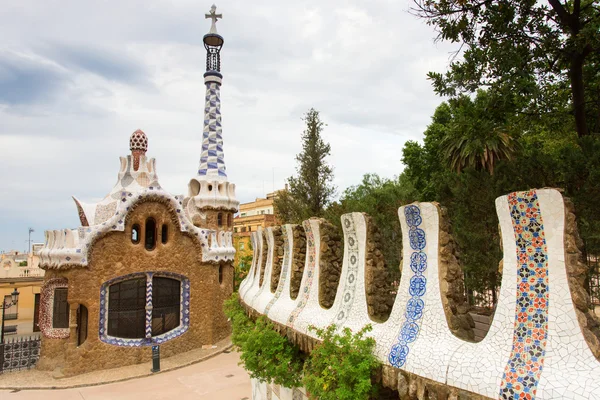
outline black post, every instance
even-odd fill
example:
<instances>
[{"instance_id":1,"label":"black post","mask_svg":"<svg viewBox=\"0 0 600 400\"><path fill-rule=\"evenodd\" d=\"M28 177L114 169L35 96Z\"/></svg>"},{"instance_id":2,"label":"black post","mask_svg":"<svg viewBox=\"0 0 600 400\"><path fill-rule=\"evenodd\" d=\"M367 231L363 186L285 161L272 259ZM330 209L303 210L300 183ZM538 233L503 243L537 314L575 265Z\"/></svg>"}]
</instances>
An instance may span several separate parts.
<instances>
[{"instance_id":1,"label":"black post","mask_svg":"<svg viewBox=\"0 0 600 400\"><path fill-rule=\"evenodd\" d=\"M5 318L5 311L6 305L4 301L4 299L2 299L2 326L1 324L2 330L0 336L0 344L4 344Z\"/></svg>"},{"instance_id":2,"label":"black post","mask_svg":"<svg viewBox=\"0 0 600 400\"><path fill-rule=\"evenodd\" d=\"M152 367L151 372L160 372L160 352L159 345L153 345L152 348Z\"/></svg>"}]
</instances>

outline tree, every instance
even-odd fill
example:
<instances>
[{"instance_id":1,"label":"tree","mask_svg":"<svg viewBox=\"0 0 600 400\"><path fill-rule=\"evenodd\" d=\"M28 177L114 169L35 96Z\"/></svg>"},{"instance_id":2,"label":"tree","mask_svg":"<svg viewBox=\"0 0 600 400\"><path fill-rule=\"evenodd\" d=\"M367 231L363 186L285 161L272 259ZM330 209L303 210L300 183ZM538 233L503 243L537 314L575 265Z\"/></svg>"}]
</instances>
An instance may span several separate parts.
<instances>
[{"instance_id":1,"label":"tree","mask_svg":"<svg viewBox=\"0 0 600 400\"><path fill-rule=\"evenodd\" d=\"M307 125L302 135L303 146L302 151L295 157L298 163L297 172L297 177L291 176L287 181L289 187L288 191L281 192L274 202L274 206L279 219L283 223L299 223L313 216L322 217L325 209L332 199L335 189L331 182L333 178L333 168L327 164L325 159L330 153L331 149L329 144L324 142L321 136L325 124L320 120L319 112L311 108L305 115L303 119Z\"/></svg>"},{"instance_id":2,"label":"tree","mask_svg":"<svg viewBox=\"0 0 600 400\"><path fill-rule=\"evenodd\" d=\"M510 127L505 113L498 113L495 108L497 101L487 92L479 90L474 100L467 96L463 95L449 101L452 112L452 118L445 135L440 144L444 160L452 171L459 173L466 168L471 167L477 170L484 170L491 174L495 173L494 168L499 160L512 160L518 148L517 134L510 132Z\"/></svg>"},{"instance_id":3,"label":"tree","mask_svg":"<svg viewBox=\"0 0 600 400\"><path fill-rule=\"evenodd\" d=\"M600 7L596 0L415 0L413 12L435 27L439 35L438 39L462 44L463 53L460 61L454 60L445 74L434 72L428 74L438 94L454 97L461 93L472 93L482 87L509 99L514 98L519 105L518 112L528 115L540 115L550 113L562 113L568 104L579 137L600 132L600 36Z\"/></svg>"}]
</instances>

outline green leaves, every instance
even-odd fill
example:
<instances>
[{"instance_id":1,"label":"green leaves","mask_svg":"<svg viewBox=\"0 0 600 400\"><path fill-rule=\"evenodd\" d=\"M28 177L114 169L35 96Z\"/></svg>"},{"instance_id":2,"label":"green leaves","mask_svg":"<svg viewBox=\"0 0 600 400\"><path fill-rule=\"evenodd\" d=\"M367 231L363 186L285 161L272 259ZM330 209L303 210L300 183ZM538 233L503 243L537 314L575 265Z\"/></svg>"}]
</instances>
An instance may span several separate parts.
<instances>
[{"instance_id":1,"label":"green leaves","mask_svg":"<svg viewBox=\"0 0 600 400\"><path fill-rule=\"evenodd\" d=\"M232 323L232 342L241 352L241 362L251 377L263 382L271 382L288 387L298 387L301 383L303 360L299 349L291 344L275 330L273 324L267 319L261 316L254 322L246 314L239 301L238 293L234 293L230 299L225 302L224 307L225 314L229 317Z\"/></svg>"},{"instance_id":2,"label":"green leaves","mask_svg":"<svg viewBox=\"0 0 600 400\"><path fill-rule=\"evenodd\" d=\"M224 306L225 314L232 320L232 341L241 353L241 362L252 378L265 382L269 382L291 388L303 385L312 396L321 400L366 400L377 394L378 386L373 383L373 376L380 365L373 353L375 342L374 338L364 337L372 328L369 324L355 334L347 327L337 334L335 324L323 329L308 328L315 330L322 343L316 346L305 361L305 357L298 349L276 331L274 326L266 317L261 316L254 322L246 314L240 303L238 295L234 293Z\"/></svg>"},{"instance_id":3,"label":"green leaves","mask_svg":"<svg viewBox=\"0 0 600 400\"><path fill-rule=\"evenodd\" d=\"M436 93L453 98L462 94L470 94L479 89L486 89L497 93L512 94L519 99L520 108L515 111L529 115L545 115L550 104L563 105L564 101L562 94L553 89L557 85L568 88L570 98L569 111L564 113L564 117L576 122L578 136L582 137L591 132L600 132L600 121L594 117L600 111L600 100L591 98L596 96L600 78L599 74L589 74L589 70L599 70L599 61L597 55L600 51L600 9L594 0L576 0L570 1L550 0L414 0L413 13L427 21L438 33L438 39L461 44L455 58L445 73L430 72L428 76Z\"/></svg>"},{"instance_id":4,"label":"green leaves","mask_svg":"<svg viewBox=\"0 0 600 400\"><path fill-rule=\"evenodd\" d=\"M304 367L304 377L303 382L308 392L315 398L322 400L366 400L376 395L379 387L373 384L373 377L380 364L373 354L375 340L364 335L373 329L369 324L355 334L348 328L344 328L340 333L336 333L336 326L332 325L325 329L318 329L310 327L322 341L312 352Z\"/></svg>"},{"instance_id":5,"label":"green leaves","mask_svg":"<svg viewBox=\"0 0 600 400\"><path fill-rule=\"evenodd\" d=\"M333 176L333 168L326 161L326 157L330 155L331 148L329 144L324 142L321 136L322 130L326 125L320 119L319 112L311 108L305 115L303 119L306 124L306 128L302 135L303 147L302 152L295 157L298 163L297 176L288 178L289 191L281 192L279 196L274 202L275 211L281 223L299 223L311 217L321 217L336 191L332 184Z\"/></svg>"}]
</instances>

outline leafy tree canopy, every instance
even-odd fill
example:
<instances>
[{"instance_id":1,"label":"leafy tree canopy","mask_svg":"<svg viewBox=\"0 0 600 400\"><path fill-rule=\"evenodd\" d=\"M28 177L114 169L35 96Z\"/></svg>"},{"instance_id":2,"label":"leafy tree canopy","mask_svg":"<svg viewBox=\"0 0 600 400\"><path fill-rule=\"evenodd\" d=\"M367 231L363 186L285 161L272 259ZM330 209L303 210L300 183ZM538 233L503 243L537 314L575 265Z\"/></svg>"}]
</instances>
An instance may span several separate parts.
<instances>
[{"instance_id":1,"label":"leafy tree canopy","mask_svg":"<svg viewBox=\"0 0 600 400\"><path fill-rule=\"evenodd\" d=\"M579 138L592 133L600 133L600 46L600 6L596 0L414 0L413 12L435 27L439 35L438 39L461 44L461 59L453 61L446 73L430 72L428 76L433 82L434 89L438 94L454 97L461 93L472 93L479 89L486 89L508 100L508 104L518 104L517 112L529 115L539 115L551 113L563 113L567 108L572 116Z\"/></svg>"}]
</instances>

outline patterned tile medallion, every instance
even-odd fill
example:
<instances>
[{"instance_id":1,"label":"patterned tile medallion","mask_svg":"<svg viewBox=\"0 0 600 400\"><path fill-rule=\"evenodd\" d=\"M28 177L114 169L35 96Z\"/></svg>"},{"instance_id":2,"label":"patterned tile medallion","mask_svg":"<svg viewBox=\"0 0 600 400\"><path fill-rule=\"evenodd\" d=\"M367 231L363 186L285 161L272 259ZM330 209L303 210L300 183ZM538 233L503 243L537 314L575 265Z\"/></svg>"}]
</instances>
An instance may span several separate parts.
<instances>
[{"instance_id":1,"label":"patterned tile medallion","mask_svg":"<svg viewBox=\"0 0 600 400\"><path fill-rule=\"evenodd\" d=\"M413 274L410 278L409 289L409 293L410 297L406 305L405 318L398 335L397 343L393 345L389 353L388 359L391 365L395 367L402 367L405 363L410 350L410 343L414 342L417 338L420 328L419 324L422 317L425 304L422 298L426 292L426 286L427 280L423 273L427 268L427 256L424 251L426 244L426 238L425 231L419 227L422 222L421 212L419 207L415 205L410 205L405 207L404 212L406 223L409 229L409 241L412 252L410 259L410 266Z\"/></svg>"},{"instance_id":2,"label":"patterned tile medallion","mask_svg":"<svg viewBox=\"0 0 600 400\"><path fill-rule=\"evenodd\" d=\"M548 254L542 218L538 199L535 190L518 192L508 195L508 200L517 249L517 298L512 351L504 371L499 395L501 399L535 399L537 387L542 372L548 335L548 309L549 297L548 274Z\"/></svg>"},{"instance_id":3,"label":"patterned tile medallion","mask_svg":"<svg viewBox=\"0 0 600 400\"><path fill-rule=\"evenodd\" d=\"M345 281L340 305L331 323L340 326L347 320L354 301L357 280L358 276L359 260L358 242L355 224L352 214L347 214L342 216L343 229L346 237L345 241L345 245L348 249L348 260L347 258L348 272Z\"/></svg>"},{"instance_id":4,"label":"patterned tile medallion","mask_svg":"<svg viewBox=\"0 0 600 400\"><path fill-rule=\"evenodd\" d=\"M309 221L304 221L303 226L305 230L307 243L307 255L308 263L304 272L307 278L304 282L304 284L300 289L297 300L296 306L292 312L288 319L288 325L293 328L295 320L303 309L307 303L312 285L316 260L316 254L313 231Z\"/></svg>"}]
</instances>

